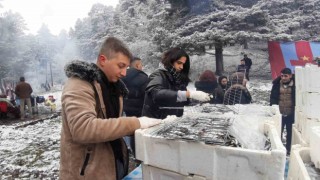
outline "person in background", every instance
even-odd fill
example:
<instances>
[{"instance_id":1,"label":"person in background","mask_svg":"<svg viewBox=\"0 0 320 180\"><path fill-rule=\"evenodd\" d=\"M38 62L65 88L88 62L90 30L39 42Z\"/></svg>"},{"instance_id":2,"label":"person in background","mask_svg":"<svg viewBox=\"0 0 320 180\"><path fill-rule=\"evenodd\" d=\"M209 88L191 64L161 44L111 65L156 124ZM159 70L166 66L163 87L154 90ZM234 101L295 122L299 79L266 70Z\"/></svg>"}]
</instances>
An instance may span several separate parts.
<instances>
[{"instance_id":1,"label":"person in background","mask_svg":"<svg viewBox=\"0 0 320 180\"><path fill-rule=\"evenodd\" d=\"M249 75L252 64L252 60L249 58L248 58L247 54L244 54L244 58L243 59L245 62L245 64L247 67L248 68L246 74L247 79L249 82Z\"/></svg>"},{"instance_id":2,"label":"person in background","mask_svg":"<svg viewBox=\"0 0 320 180\"><path fill-rule=\"evenodd\" d=\"M231 82L231 87L227 89L227 90L224 96L224 101L222 102L226 105L243 104L247 104L251 103L252 99L251 95L247 88L246 87L246 83L245 74L240 72L236 72L231 75L231 78L229 78Z\"/></svg>"},{"instance_id":3,"label":"person in background","mask_svg":"<svg viewBox=\"0 0 320 180\"><path fill-rule=\"evenodd\" d=\"M49 95L47 99L46 99L44 104L45 106L49 106L51 111L51 112L55 112L56 110L55 97L54 99L53 95Z\"/></svg>"},{"instance_id":4,"label":"person in background","mask_svg":"<svg viewBox=\"0 0 320 180\"><path fill-rule=\"evenodd\" d=\"M176 47L169 50L164 53L161 61L164 67L158 69L149 76L149 82L146 88L145 98L144 103L142 114L144 116L162 119L166 118L169 115L175 115L179 117L183 115L183 107L189 103L189 98L203 102L209 101L210 99L209 94L201 91L191 91L187 90L187 86L190 81L189 76L190 64L189 55L181 48Z\"/></svg>"},{"instance_id":5,"label":"person in background","mask_svg":"<svg viewBox=\"0 0 320 180\"><path fill-rule=\"evenodd\" d=\"M15 93L17 97L18 97L20 102L20 106L21 120L24 120L25 116L25 104L27 104L28 110L31 118L33 118L33 115L31 101L31 95L33 91L33 90L30 84L26 82L24 77L20 77L20 82L16 85L15 89Z\"/></svg>"},{"instance_id":6,"label":"person in background","mask_svg":"<svg viewBox=\"0 0 320 180\"><path fill-rule=\"evenodd\" d=\"M207 93L213 96L214 94L214 89L216 89L218 85L216 77L214 73L210 70L206 70L200 75L199 80L200 81L196 81L195 84L196 90L202 91ZM215 97L211 98L210 103L213 103L214 98Z\"/></svg>"},{"instance_id":7,"label":"person in background","mask_svg":"<svg viewBox=\"0 0 320 180\"><path fill-rule=\"evenodd\" d=\"M247 80L249 79L248 75L249 75L248 71L249 73L249 67L245 65L245 60L243 59L241 60L240 61L240 65L237 66L237 71L235 72L241 72L245 74L247 76L245 76Z\"/></svg>"},{"instance_id":8,"label":"person in background","mask_svg":"<svg viewBox=\"0 0 320 180\"><path fill-rule=\"evenodd\" d=\"M0 95L0 119L4 118L8 118L12 117L17 119L20 118L20 111L18 107L17 107L8 100L7 98Z\"/></svg>"},{"instance_id":9,"label":"person in background","mask_svg":"<svg viewBox=\"0 0 320 180\"><path fill-rule=\"evenodd\" d=\"M130 67L127 71L127 72L126 76L122 78L122 80L125 84L127 87L129 91L127 98L124 98L124 111L126 114L126 116L134 116L139 117L141 116L144 99L145 91L148 81L148 75L142 71L142 67L143 67L141 59L135 56L131 62Z\"/></svg>"},{"instance_id":10,"label":"person in background","mask_svg":"<svg viewBox=\"0 0 320 180\"><path fill-rule=\"evenodd\" d=\"M294 123L295 107L295 81L294 76L292 73L291 69L287 68L285 68L281 70L281 75L274 79L272 83L273 83L270 96L270 105L275 105L273 104L279 105L279 109L281 114L282 114L282 118L281 137L283 137L283 131L285 126L286 128L287 134L286 143L287 155L290 155L291 148L292 128L292 124Z\"/></svg>"},{"instance_id":11,"label":"person in background","mask_svg":"<svg viewBox=\"0 0 320 180\"><path fill-rule=\"evenodd\" d=\"M59 175L61 180L89 179L100 180L121 180L128 172L128 150L122 136L131 135L139 128L147 128L160 123L160 120L146 117L121 117L123 106L123 98L128 92L127 88L120 79L126 75L126 71L132 57L131 52L121 41L114 37L109 37L104 41L98 54L96 64L83 61L73 61L65 66L65 71L68 79L64 86L61 97L62 111L62 122L60 150L60 170Z\"/></svg>"},{"instance_id":12,"label":"person in background","mask_svg":"<svg viewBox=\"0 0 320 180\"><path fill-rule=\"evenodd\" d=\"M225 93L228 87L227 84L228 84L228 80L226 76L220 76L218 79L218 86L214 91L214 104L223 104L224 98Z\"/></svg>"},{"instance_id":13,"label":"person in background","mask_svg":"<svg viewBox=\"0 0 320 180\"><path fill-rule=\"evenodd\" d=\"M127 70L126 76L122 78L122 80L128 88L129 92L126 98L124 98L124 111L127 117L128 116L133 116L140 117L142 113L143 103L144 101L145 89L148 82L148 75L142 71L143 66L142 63L141 59L137 57L133 57L133 59L130 64L130 68L128 69ZM126 142L129 142L129 151L130 149L132 153L134 157L135 155L135 147L134 136L127 136L129 137L125 137Z\"/></svg>"}]
</instances>

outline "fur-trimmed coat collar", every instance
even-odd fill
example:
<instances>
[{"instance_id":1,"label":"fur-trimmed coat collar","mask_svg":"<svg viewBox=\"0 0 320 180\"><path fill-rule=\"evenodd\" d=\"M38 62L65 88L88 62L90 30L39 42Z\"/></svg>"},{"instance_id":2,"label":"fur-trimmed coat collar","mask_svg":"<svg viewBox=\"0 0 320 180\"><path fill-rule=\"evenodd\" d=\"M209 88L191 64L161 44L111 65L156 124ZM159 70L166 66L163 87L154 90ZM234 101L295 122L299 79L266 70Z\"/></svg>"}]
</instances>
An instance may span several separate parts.
<instances>
[{"instance_id":1,"label":"fur-trimmed coat collar","mask_svg":"<svg viewBox=\"0 0 320 180\"><path fill-rule=\"evenodd\" d=\"M96 64L78 60L74 60L67 64L66 65L64 69L65 73L68 78L72 77L76 77L89 82L91 83L95 81L101 82L102 76L103 76L102 72ZM120 92L122 96L127 96L128 92L129 92L126 86L123 82L124 81L120 80L116 82L116 85L119 89L120 87Z\"/></svg>"}]
</instances>

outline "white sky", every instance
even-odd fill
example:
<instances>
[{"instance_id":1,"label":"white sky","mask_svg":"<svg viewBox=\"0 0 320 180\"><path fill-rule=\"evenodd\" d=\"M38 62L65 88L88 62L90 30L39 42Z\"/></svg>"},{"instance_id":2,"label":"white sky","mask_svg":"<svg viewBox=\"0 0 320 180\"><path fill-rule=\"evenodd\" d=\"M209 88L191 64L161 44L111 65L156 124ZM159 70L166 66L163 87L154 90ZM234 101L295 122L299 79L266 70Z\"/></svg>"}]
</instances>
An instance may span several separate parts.
<instances>
[{"instance_id":1,"label":"white sky","mask_svg":"<svg viewBox=\"0 0 320 180\"><path fill-rule=\"evenodd\" d=\"M48 28L49 28L51 33L57 36L63 28L68 31L70 27L74 27L75 23L78 18L82 19L82 18L86 17L91 8L94 3L100 3L106 5L110 5L114 7L118 4L119 0L4 0L0 0L0 4L4 7L0 8L0 12L4 12L9 10L20 13L24 19L27 25L26 25L30 33L35 34L37 33L43 23L47 24Z\"/></svg>"}]
</instances>

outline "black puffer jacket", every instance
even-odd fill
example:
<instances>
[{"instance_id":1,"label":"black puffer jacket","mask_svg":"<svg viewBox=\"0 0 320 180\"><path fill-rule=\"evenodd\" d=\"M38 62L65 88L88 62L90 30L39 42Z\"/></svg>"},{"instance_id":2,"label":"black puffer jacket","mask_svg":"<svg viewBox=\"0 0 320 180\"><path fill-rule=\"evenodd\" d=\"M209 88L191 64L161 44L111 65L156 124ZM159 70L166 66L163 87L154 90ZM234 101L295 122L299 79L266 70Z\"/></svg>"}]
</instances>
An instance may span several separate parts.
<instances>
[{"instance_id":1,"label":"black puffer jacket","mask_svg":"<svg viewBox=\"0 0 320 180\"><path fill-rule=\"evenodd\" d=\"M183 102L177 102L177 91L179 90L186 91L187 84L179 89L177 88L174 80L172 75L168 71L164 69L159 69L152 73L149 77L149 82L146 88L144 103L142 114L144 116L155 118L163 119L167 117L167 115L175 115L179 117L183 115L183 106L187 105L189 101Z\"/></svg>"},{"instance_id":2,"label":"black puffer jacket","mask_svg":"<svg viewBox=\"0 0 320 180\"><path fill-rule=\"evenodd\" d=\"M142 112L143 104L144 100L145 90L146 87L148 82L148 78L147 74L142 71L138 70L134 68L130 68L127 70L127 74L122 80L126 85L129 90L129 94L128 95L124 100L124 112L125 112L127 116L133 116L140 117Z\"/></svg>"},{"instance_id":3,"label":"black puffer jacket","mask_svg":"<svg viewBox=\"0 0 320 180\"><path fill-rule=\"evenodd\" d=\"M275 79L274 79L272 83L273 83L272 90L271 88L270 101L270 105L276 104L277 105L279 104L280 92L280 82L281 78L280 76ZM293 74L292 79L294 83L294 85L290 88L292 88L291 99L292 100L294 107L295 105L295 77ZM294 108L293 109L294 111Z\"/></svg>"}]
</instances>

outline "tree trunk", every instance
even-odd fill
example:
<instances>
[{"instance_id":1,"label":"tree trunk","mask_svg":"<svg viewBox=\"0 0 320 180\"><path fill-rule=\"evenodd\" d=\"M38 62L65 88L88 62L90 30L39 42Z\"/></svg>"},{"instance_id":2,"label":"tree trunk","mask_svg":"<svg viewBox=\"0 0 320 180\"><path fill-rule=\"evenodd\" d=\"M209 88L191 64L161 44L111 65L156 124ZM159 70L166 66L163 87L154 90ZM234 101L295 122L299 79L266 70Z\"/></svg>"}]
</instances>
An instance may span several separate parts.
<instances>
[{"instance_id":1,"label":"tree trunk","mask_svg":"<svg viewBox=\"0 0 320 180\"><path fill-rule=\"evenodd\" d=\"M243 41L243 43L244 49L248 49L248 43L246 39Z\"/></svg>"},{"instance_id":2,"label":"tree trunk","mask_svg":"<svg viewBox=\"0 0 320 180\"><path fill-rule=\"evenodd\" d=\"M215 50L216 66L216 75L217 75L221 76L223 71L224 71L223 58L223 48L222 44L219 44L215 45Z\"/></svg>"},{"instance_id":3,"label":"tree trunk","mask_svg":"<svg viewBox=\"0 0 320 180\"><path fill-rule=\"evenodd\" d=\"M0 94L5 94L5 88L3 79L0 79L0 84L1 82L0 86L1 92Z\"/></svg>"}]
</instances>

